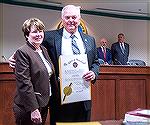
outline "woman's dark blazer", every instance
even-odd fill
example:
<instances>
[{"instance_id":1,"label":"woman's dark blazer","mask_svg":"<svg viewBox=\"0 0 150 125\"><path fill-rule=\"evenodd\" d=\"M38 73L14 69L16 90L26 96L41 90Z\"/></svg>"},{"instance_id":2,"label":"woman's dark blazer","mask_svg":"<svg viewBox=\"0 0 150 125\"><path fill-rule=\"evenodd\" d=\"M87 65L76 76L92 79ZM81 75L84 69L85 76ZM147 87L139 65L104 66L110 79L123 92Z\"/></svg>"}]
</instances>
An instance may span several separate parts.
<instances>
[{"instance_id":1,"label":"woman's dark blazer","mask_svg":"<svg viewBox=\"0 0 150 125\"><path fill-rule=\"evenodd\" d=\"M57 93L57 87L54 70L53 65L45 47L41 46L42 51L44 56L49 63L50 63L52 67L53 73L50 78L46 68L38 52L36 52L34 47L28 42L27 43L18 49L15 54L16 62L15 72L16 78L16 85L17 89L15 99L14 97L14 101L15 105L20 106L25 112L32 111L39 108L40 107L44 107L48 104L49 100L49 94L50 90L49 83L51 84L52 94L52 96L55 89L55 93ZM55 95L57 95L57 94L53 94Z\"/></svg>"}]
</instances>

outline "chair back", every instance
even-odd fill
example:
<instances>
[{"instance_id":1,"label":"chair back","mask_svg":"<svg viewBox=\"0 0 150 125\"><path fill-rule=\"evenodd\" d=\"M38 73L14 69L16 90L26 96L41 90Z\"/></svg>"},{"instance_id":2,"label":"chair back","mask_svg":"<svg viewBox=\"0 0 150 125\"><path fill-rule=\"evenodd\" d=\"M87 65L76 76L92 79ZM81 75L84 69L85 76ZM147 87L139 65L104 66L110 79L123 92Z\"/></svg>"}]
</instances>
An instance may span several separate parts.
<instances>
[{"instance_id":1,"label":"chair back","mask_svg":"<svg viewBox=\"0 0 150 125\"><path fill-rule=\"evenodd\" d=\"M126 63L129 65L136 66L146 66L146 63L142 60L130 60Z\"/></svg>"}]
</instances>

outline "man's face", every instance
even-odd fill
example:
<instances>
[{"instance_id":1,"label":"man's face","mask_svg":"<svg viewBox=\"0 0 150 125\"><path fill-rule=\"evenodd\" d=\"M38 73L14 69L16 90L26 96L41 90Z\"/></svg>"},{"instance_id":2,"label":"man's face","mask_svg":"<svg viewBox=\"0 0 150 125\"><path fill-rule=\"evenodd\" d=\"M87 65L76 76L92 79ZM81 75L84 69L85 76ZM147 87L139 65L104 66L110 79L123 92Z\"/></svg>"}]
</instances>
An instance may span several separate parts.
<instances>
[{"instance_id":1,"label":"man's face","mask_svg":"<svg viewBox=\"0 0 150 125\"><path fill-rule=\"evenodd\" d=\"M100 42L101 46L106 47L107 45L107 40L105 39L101 39Z\"/></svg>"},{"instance_id":2,"label":"man's face","mask_svg":"<svg viewBox=\"0 0 150 125\"><path fill-rule=\"evenodd\" d=\"M124 36L122 35L118 35L118 42L124 42Z\"/></svg>"},{"instance_id":3,"label":"man's face","mask_svg":"<svg viewBox=\"0 0 150 125\"><path fill-rule=\"evenodd\" d=\"M72 34L75 33L78 28L78 26L80 23L80 16L77 10L75 9L77 8L70 8L72 7L68 8L64 11L64 14L62 18L64 29L65 27L66 31Z\"/></svg>"}]
</instances>

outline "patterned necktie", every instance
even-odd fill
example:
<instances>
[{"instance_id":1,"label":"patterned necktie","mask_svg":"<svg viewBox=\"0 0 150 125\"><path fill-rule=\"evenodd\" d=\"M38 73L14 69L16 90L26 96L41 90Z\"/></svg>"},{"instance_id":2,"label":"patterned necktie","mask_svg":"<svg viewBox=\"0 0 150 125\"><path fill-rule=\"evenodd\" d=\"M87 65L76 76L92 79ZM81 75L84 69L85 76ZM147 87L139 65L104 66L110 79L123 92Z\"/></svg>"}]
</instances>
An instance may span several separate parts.
<instances>
[{"instance_id":1,"label":"patterned necktie","mask_svg":"<svg viewBox=\"0 0 150 125\"><path fill-rule=\"evenodd\" d=\"M106 49L107 48L103 47L104 58L104 62L106 62Z\"/></svg>"},{"instance_id":2,"label":"patterned necktie","mask_svg":"<svg viewBox=\"0 0 150 125\"><path fill-rule=\"evenodd\" d=\"M124 54L124 50L123 43L121 43L121 49Z\"/></svg>"},{"instance_id":3,"label":"patterned necktie","mask_svg":"<svg viewBox=\"0 0 150 125\"><path fill-rule=\"evenodd\" d=\"M71 36L72 40L71 39L72 43L72 48L73 54L80 54L80 51L78 47L75 39L75 35Z\"/></svg>"}]
</instances>

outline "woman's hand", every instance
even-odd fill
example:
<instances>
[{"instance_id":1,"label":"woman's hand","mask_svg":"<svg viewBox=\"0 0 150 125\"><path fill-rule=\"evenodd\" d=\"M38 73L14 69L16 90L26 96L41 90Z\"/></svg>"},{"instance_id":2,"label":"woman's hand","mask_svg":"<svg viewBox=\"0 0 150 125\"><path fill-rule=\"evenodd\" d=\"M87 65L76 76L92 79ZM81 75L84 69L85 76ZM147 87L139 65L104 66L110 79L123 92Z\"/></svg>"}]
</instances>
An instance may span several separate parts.
<instances>
[{"instance_id":1,"label":"woman's hand","mask_svg":"<svg viewBox=\"0 0 150 125\"><path fill-rule=\"evenodd\" d=\"M31 112L31 119L34 123L38 124L42 123L42 120L41 115L38 109L37 109Z\"/></svg>"}]
</instances>

